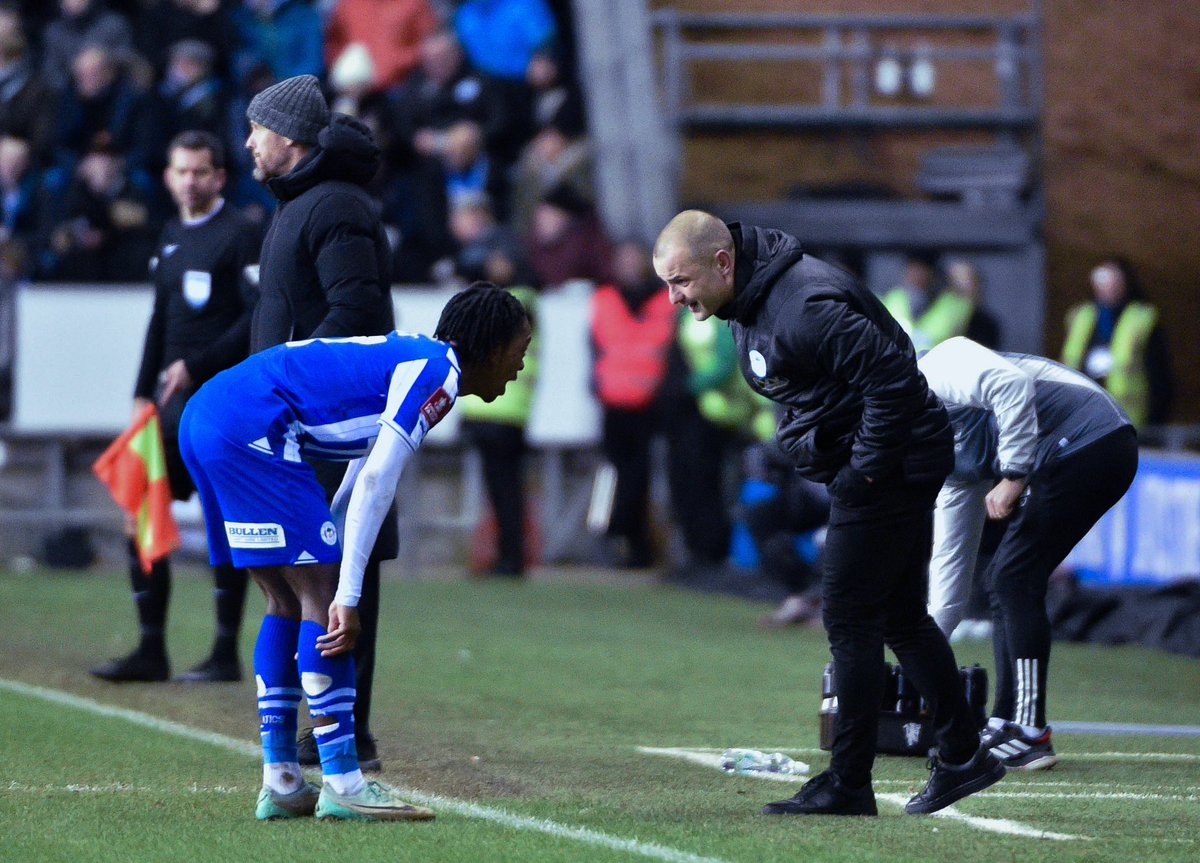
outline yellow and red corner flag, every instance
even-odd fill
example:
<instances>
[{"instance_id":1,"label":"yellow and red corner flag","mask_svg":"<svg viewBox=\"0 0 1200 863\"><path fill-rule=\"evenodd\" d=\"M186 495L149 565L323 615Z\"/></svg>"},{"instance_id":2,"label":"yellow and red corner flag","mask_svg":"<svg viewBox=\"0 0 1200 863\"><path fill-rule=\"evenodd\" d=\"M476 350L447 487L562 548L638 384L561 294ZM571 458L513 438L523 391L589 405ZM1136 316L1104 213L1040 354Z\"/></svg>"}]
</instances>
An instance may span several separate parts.
<instances>
[{"instance_id":1,"label":"yellow and red corner flag","mask_svg":"<svg viewBox=\"0 0 1200 863\"><path fill-rule=\"evenodd\" d=\"M148 574L154 563L181 546L181 537L171 512L172 496L167 475L160 421L155 406L150 404L137 414L129 428L122 433L94 463L93 472L108 488L117 504L136 519L135 541L143 570Z\"/></svg>"}]
</instances>

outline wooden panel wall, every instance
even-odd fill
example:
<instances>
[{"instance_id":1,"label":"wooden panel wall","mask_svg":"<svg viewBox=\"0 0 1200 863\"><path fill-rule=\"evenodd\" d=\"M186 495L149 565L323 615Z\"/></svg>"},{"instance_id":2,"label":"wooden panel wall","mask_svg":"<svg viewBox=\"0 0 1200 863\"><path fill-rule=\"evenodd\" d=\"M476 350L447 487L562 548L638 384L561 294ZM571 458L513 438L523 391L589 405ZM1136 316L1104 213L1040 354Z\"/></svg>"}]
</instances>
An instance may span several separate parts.
<instances>
[{"instance_id":1,"label":"wooden panel wall","mask_svg":"<svg viewBox=\"0 0 1200 863\"><path fill-rule=\"evenodd\" d=\"M1046 117L1044 126L1048 217L1046 236L1049 272L1046 344L1051 353L1062 344L1061 321L1067 306L1088 294L1087 274L1098 257L1113 252L1128 256L1140 270L1150 297L1162 307L1181 385L1175 420L1200 422L1200 246L1200 5L1186 0L1045 0ZM736 135L704 134L685 143L684 197L688 203L783 196L796 185L825 185L849 181L878 183L911 193L918 157L926 147L971 136L938 137L927 133L823 136L773 132ZM656 0L654 6L700 11L831 13L1013 14L1029 9L1027 3L1003 0ZM701 77L706 93L731 89L770 101L790 92L813 94L819 85L813 76L775 68L770 74L724 66ZM945 71L938 78L939 93L981 84Z\"/></svg>"}]
</instances>

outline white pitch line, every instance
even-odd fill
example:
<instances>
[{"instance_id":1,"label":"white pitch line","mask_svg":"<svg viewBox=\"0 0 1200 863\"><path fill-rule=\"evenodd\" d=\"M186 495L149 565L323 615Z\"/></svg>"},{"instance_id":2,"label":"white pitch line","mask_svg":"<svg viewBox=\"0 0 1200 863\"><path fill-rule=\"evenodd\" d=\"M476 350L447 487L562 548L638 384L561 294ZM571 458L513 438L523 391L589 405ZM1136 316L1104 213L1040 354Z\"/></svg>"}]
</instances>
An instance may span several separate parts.
<instances>
[{"instance_id":1,"label":"white pitch line","mask_svg":"<svg viewBox=\"0 0 1200 863\"><path fill-rule=\"evenodd\" d=\"M1142 760L1185 763L1200 762L1200 755L1191 753L1153 752L1149 753L1112 751L1096 752L1077 752L1069 751L1064 755L1060 754L1063 760L1072 760L1077 759L1088 760L1137 761ZM778 751L802 755L828 755L828 750L813 748L799 747L783 744L784 745L762 746L758 747L761 751L770 752ZM703 747L685 747L693 751L701 752L706 751L720 752L724 751Z\"/></svg>"},{"instance_id":2,"label":"white pitch line","mask_svg":"<svg viewBox=\"0 0 1200 863\"><path fill-rule=\"evenodd\" d=\"M1043 792L1034 790L1026 791L997 791L993 788L982 792L983 796L990 798L1037 799L1123 800L1200 802L1200 795L1123 792Z\"/></svg>"},{"instance_id":3,"label":"white pitch line","mask_svg":"<svg viewBox=\"0 0 1200 863\"><path fill-rule=\"evenodd\" d=\"M5 784L0 784L0 791L43 794L48 793L92 794L131 793L147 793L152 794L175 793L181 789L177 788L166 789L147 786L136 786L130 783L114 782L99 784L80 784L72 783L64 785L47 784L37 785L13 780ZM247 790L235 786L204 786L194 783L183 788L185 792L195 794L214 794L221 795L251 793Z\"/></svg>"},{"instance_id":4,"label":"white pitch line","mask_svg":"<svg viewBox=\"0 0 1200 863\"><path fill-rule=\"evenodd\" d=\"M956 821L980 830L1001 834L1062 841L1075 840L1086 840L1090 837L1041 830L1012 820L969 815L959 812L952 806L935 813L931 817ZM695 749L680 747L658 747L636 746L637 752L674 758L705 766L720 769L721 756L717 750L705 748ZM797 775L762 773L747 773L743 776L789 782L806 782L806 777ZM877 793L875 798L902 808L909 801L907 796L888 793Z\"/></svg>"},{"instance_id":5,"label":"white pitch line","mask_svg":"<svg viewBox=\"0 0 1200 863\"><path fill-rule=\"evenodd\" d=\"M1046 789L1063 788L1073 792L1084 793L1158 793L1157 791L1148 792L1146 784L1094 782L1050 781L1028 775L1028 779L1025 783L1015 786L1023 790L1011 792L1012 796L1025 795L1035 796L1046 791ZM898 786L906 788L912 785L911 781L899 779L873 779L874 785L888 787ZM1171 788L1176 794L1200 795L1200 786L1179 786ZM983 792L984 795L992 795L997 787L1012 787L1014 781L1018 780L1021 774L1014 771L1010 773L1004 786L996 786Z\"/></svg>"},{"instance_id":6,"label":"white pitch line","mask_svg":"<svg viewBox=\"0 0 1200 863\"><path fill-rule=\"evenodd\" d=\"M587 828L571 826L549 820L517 815L465 801L433 795L412 789L397 788L401 794L416 801L469 817L476 818L520 830L532 830L550 835L670 863L726 863L718 858L705 857L654 843L613 836ZM5 690L95 714L119 719L167 734L209 744L229 751L256 757L261 756L261 745L203 730L134 710L104 704L91 699L61 691L0 678L0 688Z\"/></svg>"},{"instance_id":7,"label":"white pitch line","mask_svg":"<svg viewBox=\"0 0 1200 863\"><path fill-rule=\"evenodd\" d=\"M1200 726L1190 725L1172 725L1061 721L1053 723L1055 730L1065 734L1074 734L1106 736L1193 737L1200 737Z\"/></svg>"},{"instance_id":8,"label":"white pitch line","mask_svg":"<svg viewBox=\"0 0 1200 863\"><path fill-rule=\"evenodd\" d=\"M1185 753L1137 753L1110 751L1108 752L1068 752L1060 756L1061 760L1094 760L1127 761L1194 762L1200 762L1200 755Z\"/></svg>"},{"instance_id":9,"label":"white pitch line","mask_svg":"<svg viewBox=\"0 0 1200 863\"><path fill-rule=\"evenodd\" d=\"M1014 820L977 816L973 816L957 811L955 804L932 814L930 817L956 821L983 831L1029 838L1063 841L1087 840L1091 837L1041 830ZM885 793L876 795L878 798L902 807L908 802L908 796Z\"/></svg>"}]
</instances>

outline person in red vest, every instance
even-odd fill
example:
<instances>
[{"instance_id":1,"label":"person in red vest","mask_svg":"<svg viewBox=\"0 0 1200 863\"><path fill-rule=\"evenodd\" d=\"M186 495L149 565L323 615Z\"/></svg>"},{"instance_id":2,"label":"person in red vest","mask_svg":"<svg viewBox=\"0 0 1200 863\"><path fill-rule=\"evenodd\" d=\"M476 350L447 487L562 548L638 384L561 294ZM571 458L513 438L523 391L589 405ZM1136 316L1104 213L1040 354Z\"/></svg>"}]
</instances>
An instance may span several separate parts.
<instances>
[{"instance_id":1,"label":"person in red vest","mask_svg":"<svg viewBox=\"0 0 1200 863\"><path fill-rule=\"evenodd\" d=\"M591 334L594 350L593 385L603 410L603 452L615 470L617 479L607 534L623 542L622 566L644 569L654 563L649 502L651 441L659 426L658 398L667 373L669 356L675 336L676 311L652 269L649 248L629 240L618 245L613 256L613 280L599 287L593 296Z\"/></svg>"}]
</instances>

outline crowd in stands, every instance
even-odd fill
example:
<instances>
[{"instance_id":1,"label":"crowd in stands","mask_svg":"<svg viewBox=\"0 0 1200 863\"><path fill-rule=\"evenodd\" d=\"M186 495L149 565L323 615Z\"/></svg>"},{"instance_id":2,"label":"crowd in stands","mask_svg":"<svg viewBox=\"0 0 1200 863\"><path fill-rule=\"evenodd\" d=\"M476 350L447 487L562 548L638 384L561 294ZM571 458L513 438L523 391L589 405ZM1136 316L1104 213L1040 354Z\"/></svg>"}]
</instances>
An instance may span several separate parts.
<instances>
[{"instance_id":1,"label":"crowd in stands","mask_svg":"<svg viewBox=\"0 0 1200 863\"><path fill-rule=\"evenodd\" d=\"M151 245L172 209L160 182L166 142L185 128L216 133L231 154L227 199L263 224L274 202L253 176L244 144L249 128L244 112L252 96L274 82L307 72L321 79L333 110L356 116L370 127L385 158L373 186L392 240L396 283L427 283L458 274L459 265L478 268L478 243L503 246L521 277L539 287L573 276L602 276L605 251L587 253L600 224L594 219L590 160L582 102L568 63L569 33L546 0L64 0L44 3L0 0L0 194L3 258L14 276L45 281L144 281ZM489 238L462 239L463 223L490 219Z\"/></svg>"},{"instance_id":2,"label":"crowd in stands","mask_svg":"<svg viewBox=\"0 0 1200 863\"><path fill-rule=\"evenodd\" d=\"M574 278L597 283L593 330L596 390L603 408L603 449L619 474L610 530L620 542L617 562L639 567L661 560L649 505L649 440L668 431L670 486L689 562L720 563L730 550L732 528L724 512L707 503L736 495L721 485L742 447L769 437L738 373L722 328L695 329L666 300L649 265L649 250L627 237L610 237L597 215L592 158L583 101L574 73L569 30L546 0L0 0L0 285L20 281L142 282L162 224L173 213L161 181L167 142L185 128L212 132L228 150L227 200L264 226L275 200L252 175L246 109L254 95L277 81L307 73L321 79L332 110L355 116L369 127L384 157L371 186L392 246L392 282L417 284L488 281L523 291L521 299ZM1073 311L1064 360L1120 390L1138 420L1162 422L1170 403L1169 363L1154 309L1144 303L1131 270L1118 259L1096 268L1096 302ZM983 305L980 273L969 262L915 253L884 302L922 351L956 334L1002 349L1002 327ZM812 506L812 489L784 488L778 502L797 501L794 512L751 513L752 527L779 577L797 597L811 570L794 541L770 533L810 533L820 522L825 499ZM490 487L497 510L513 504L513 472L494 469L522 448L513 431L529 417L528 392L519 392L497 412L473 414L469 438L488 458ZM501 514L500 574L519 574L526 563L520 535L525 519ZM814 609L794 598L795 612L780 619L811 619Z\"/></svg>"}]
</instances>

